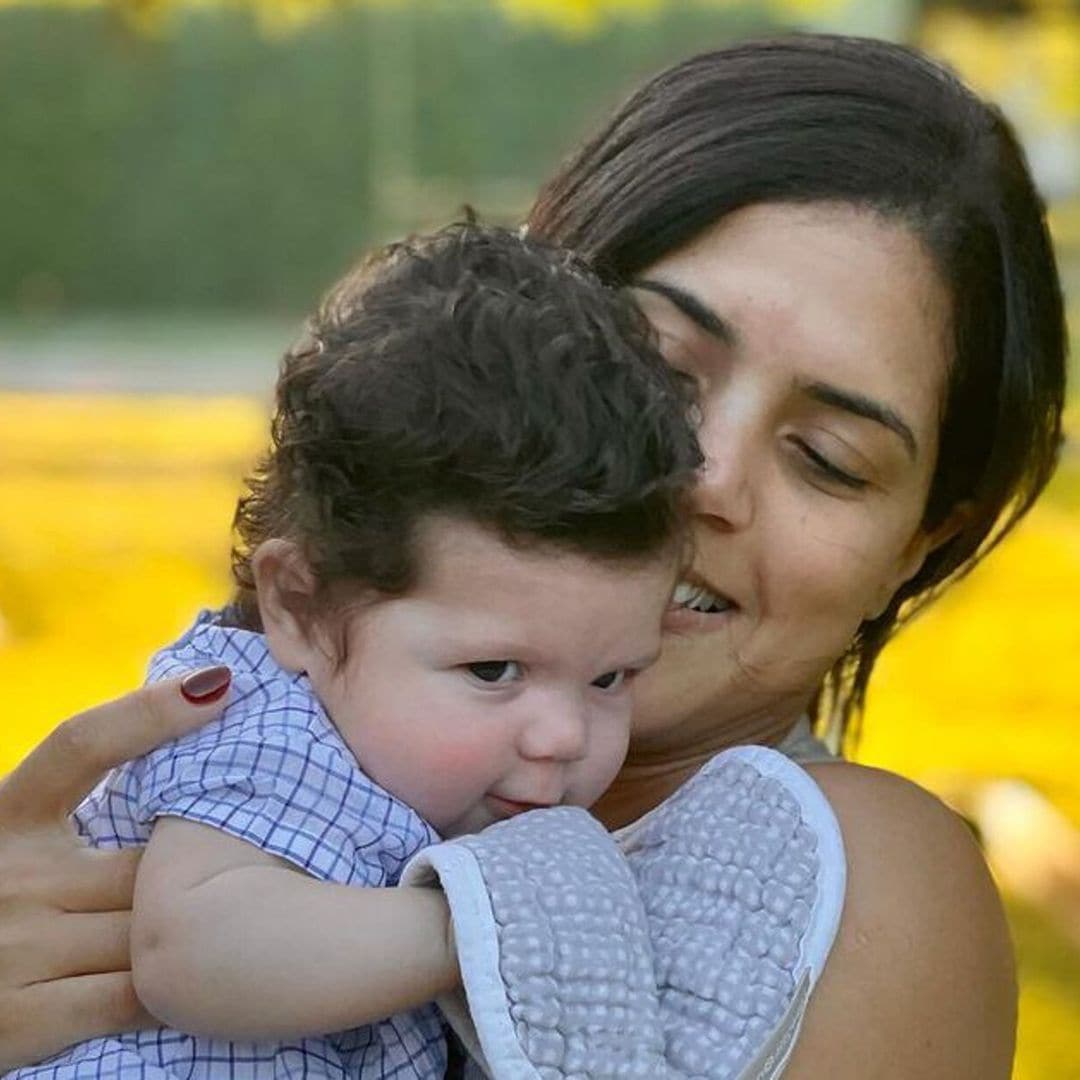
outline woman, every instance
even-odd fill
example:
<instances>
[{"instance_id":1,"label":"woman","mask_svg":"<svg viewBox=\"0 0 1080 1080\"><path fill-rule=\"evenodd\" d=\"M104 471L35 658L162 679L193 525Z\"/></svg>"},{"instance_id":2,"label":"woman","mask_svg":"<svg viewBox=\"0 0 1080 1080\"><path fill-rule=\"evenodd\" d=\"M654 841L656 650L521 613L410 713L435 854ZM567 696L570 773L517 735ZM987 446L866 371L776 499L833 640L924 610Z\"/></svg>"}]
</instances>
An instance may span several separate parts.
<instances>
[{"instance_id":1,"label":"woman","mask_svg":"<svg viewBox=\"0 0 1080 1080\"><path fill-rule=\"evenodd\" d=\"M697 554L680 609L672 612L662 660L642 681L631 758L597 810L610 827L625 824L659 803L723 747L749 742L777 745L805 763L832 804L844 833L850 873L845 913L829 964L814 994L787 1077L988 1078L1009 1076L1016 1013L1012 958L998 897L963 825L925 792L889 774L834 761L807 736L805 716L840 736L859 709L876 656L899 620L973 565L1029 507L1051 474L1060 437L1065 345L1061 297L1041 208L1014 138L1000 117L932 63L901 47L864 40L807 37L739 45L682 63L648 82L545 188L527 223L531 232L582 251L614 282L635 288L671 362L699 381L706 469L697 492ZM117 730L102 715L51 738L10 780L0 811L0 941L0 1065L27 1060L88 1034L131 1025L137 1007L124 978L128 864L105 886L70 839L60 812L107 762L142 749L144 737L123 738L147 691L115 706Z\"/></svg>"}]
</instances>

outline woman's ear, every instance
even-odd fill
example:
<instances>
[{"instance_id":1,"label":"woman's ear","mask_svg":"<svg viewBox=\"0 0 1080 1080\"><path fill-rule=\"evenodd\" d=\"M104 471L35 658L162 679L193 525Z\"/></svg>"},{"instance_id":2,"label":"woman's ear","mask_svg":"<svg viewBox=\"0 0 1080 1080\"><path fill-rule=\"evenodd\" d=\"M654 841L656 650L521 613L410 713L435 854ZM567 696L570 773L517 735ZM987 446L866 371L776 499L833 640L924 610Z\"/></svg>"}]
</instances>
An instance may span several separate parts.
<instances>
[{"instance_id":1,"label":"woman's ear","mask_svg":"<svg viewBox=\"0 0 1080 1080\"><path fill-rule=\"evenodd\" d=\"M312 607L316 586L314 574L296 543L281 539L270 539L261 543L250 558L260 616L269 649L276 662L284 669L298 672L307 671L315 645L311 638L308 614Z\"/></svg>"},{"instance_id":2,"label":"woman's ear","mask_svg":"<svg viewBox=\"0 0 1080 1080\"><path fill-rule=\"evenodd\" d=\"M873 607L864 617L868 620L875 619L883 613L898 590L920 572L928 556L938 548L952 539L966 527L974 511L974 503L966 501L955 506L944 521L932 530L920 528L912 538L899 560L896 574L882 584Z\"/></svg>"}]
</instances>

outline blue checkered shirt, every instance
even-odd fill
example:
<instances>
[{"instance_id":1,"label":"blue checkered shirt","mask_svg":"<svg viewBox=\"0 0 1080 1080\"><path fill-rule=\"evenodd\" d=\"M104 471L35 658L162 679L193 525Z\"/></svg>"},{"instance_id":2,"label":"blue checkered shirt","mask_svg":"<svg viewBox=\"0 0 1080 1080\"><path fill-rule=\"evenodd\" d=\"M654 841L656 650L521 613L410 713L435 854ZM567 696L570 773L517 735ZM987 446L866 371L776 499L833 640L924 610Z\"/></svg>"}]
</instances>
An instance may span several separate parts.
<instances>
[{"instance_id":1,"label":"blue checkered shirt","mask_svg":"<svg viewBox=\"0 0 1080 1080\"><path fill-rule=\"evenodd\" d=\"M176 816L210 825L289 861L318 880L362 886L393 886L411 855L440 838L415 812L367 778L316 699L305 676L285 672L272 659L261 634L215 625L213 614L203 613L193 628L173 646L158 653L149 665L151 682L213 663L227 663L234 672L230 701L221 719L114 771L75 812L76 825L95 847L112 848L145 845L158 815ZM89 1080L94 1077L121 1080L262 1080L364 1077L428 1080L445 1075L446 1046L440 1017L433 1005L346 1032L276 1043L241 1043L190 1036L166 1027L86 1041L38 1065L7 1074L20 1080Z\"/></svg>"}]
</instances>

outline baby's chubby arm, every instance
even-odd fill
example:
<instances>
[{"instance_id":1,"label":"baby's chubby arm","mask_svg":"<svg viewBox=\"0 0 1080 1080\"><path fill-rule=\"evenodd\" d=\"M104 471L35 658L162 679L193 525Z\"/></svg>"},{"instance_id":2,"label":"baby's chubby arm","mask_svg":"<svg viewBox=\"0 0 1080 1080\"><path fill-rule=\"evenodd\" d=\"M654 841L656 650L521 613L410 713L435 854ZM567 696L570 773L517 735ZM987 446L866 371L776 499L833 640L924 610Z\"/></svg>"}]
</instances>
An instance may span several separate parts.
<instances>
[{"instance_id":1,"label":"baby's chubby arm","mask_svg":"<svg viewBox=\"0 0 1080 1080\"><path fill-rule=\"evenodd\" d=\"M249 1040L296 1037L358 1027L426 1002L458 985L459 975L446 901L440 890L421 888L369 888L321 882L246 842L201 824L173 817L158 819L137 873L131 941L133 979L138 996L151 1013L170 1026L191 1034Z\"/></svg>"}]
</instances>

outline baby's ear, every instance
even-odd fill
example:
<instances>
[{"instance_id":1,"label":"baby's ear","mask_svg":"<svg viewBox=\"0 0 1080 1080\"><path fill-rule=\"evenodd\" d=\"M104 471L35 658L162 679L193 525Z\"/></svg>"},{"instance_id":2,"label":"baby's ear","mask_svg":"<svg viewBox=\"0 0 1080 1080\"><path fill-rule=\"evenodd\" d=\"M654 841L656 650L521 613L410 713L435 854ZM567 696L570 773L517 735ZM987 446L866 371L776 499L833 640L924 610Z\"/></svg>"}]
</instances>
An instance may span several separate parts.
<instances>
[{"instance_id":1,"label":"baby's ear","mask_svg":"<svg viewBox=\"0 0 1080 1080\"><path fill-rule=\"evenodd\" d=\"M315 577L304 555L295 543L281 539L269 539L260 544L250 558L261 621L269 649L276 662L285 670L307 672L314 645L311 639L309 615L312 609L316 585Z\"/></svg>"}]
</instances>

